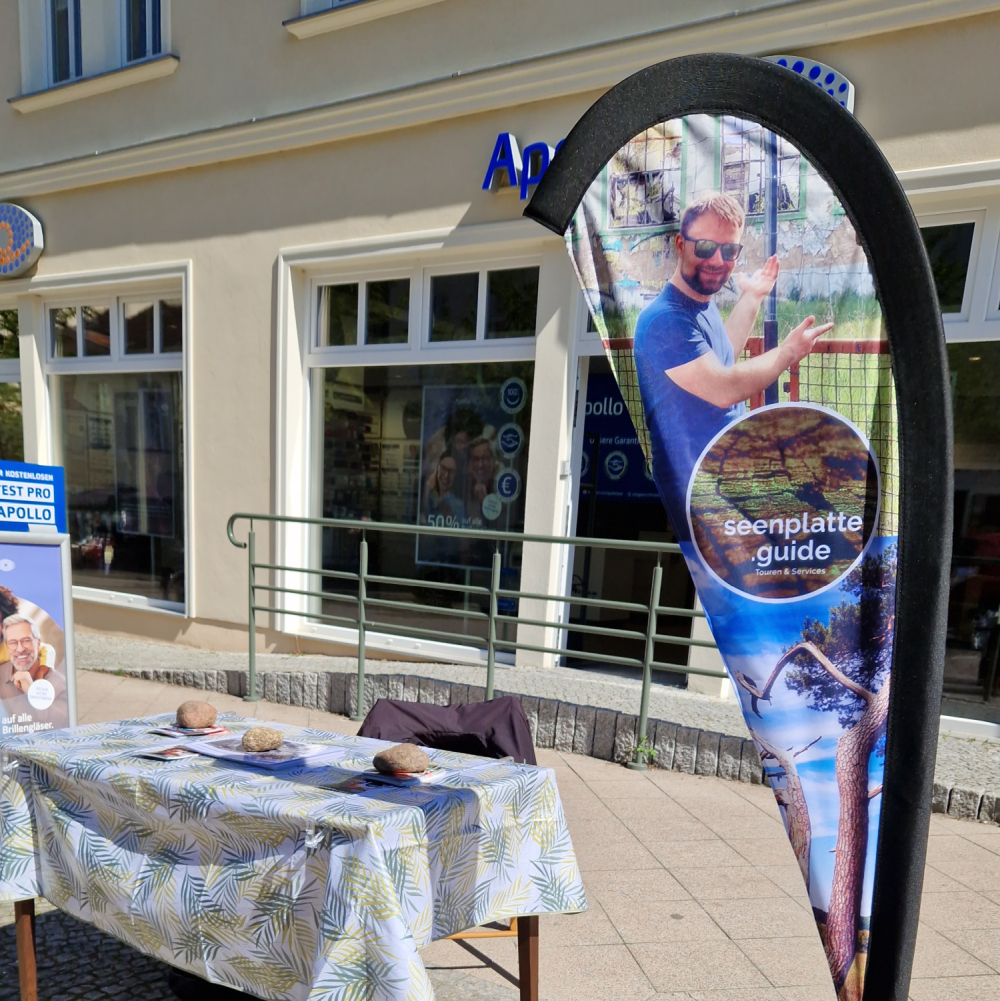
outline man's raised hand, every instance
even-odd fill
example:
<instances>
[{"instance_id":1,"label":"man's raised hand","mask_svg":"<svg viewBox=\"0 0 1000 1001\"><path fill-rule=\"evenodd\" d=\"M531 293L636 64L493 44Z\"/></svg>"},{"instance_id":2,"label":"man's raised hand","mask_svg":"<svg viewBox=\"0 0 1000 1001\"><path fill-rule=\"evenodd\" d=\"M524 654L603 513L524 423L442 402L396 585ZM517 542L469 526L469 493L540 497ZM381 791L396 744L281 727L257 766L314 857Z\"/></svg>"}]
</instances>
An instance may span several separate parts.
<instances>
[{"instance_id":1,"label":"man's raised hand","mask_svg":"<svg viewBox=\"0 0 1000 1001\"><path fill-rule=\"evenodd\" d=\"M832 322L814 326L816 320L815 316L809 316L789 332L779 349L782 354L785 368L797 363L812 351L815 344L821 336L833 328Z\"/></svg>"},{"instance_id":2,"label":"man's raised hand","mask_svg":"<svg viewBox=\"0 0 1000 1001\"><path fill-rule=\"evenodd\" d=\"M750 295L762 301L771 291L776 281L779 270L779 264L777 254L769 257L762 268L758 270L752 275L737 275L736 280L742 295Z\"/></svg>"}]
</instances>

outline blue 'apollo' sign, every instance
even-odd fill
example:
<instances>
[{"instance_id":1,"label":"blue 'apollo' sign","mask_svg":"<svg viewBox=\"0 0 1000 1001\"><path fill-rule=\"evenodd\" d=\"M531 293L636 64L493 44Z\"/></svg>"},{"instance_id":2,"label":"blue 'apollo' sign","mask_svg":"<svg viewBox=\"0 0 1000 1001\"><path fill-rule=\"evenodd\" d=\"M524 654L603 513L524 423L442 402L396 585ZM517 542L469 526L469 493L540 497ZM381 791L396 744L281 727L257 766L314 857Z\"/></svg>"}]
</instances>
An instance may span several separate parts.
<instances>
[{"instance_id":1,"label":"blue 'apollo' sign","mask_svg":"<svg viewBox=\"0 0 1000 1001\"><path fill-rule=\"evenodd\" d=\"M554 148L543 141L530 144L520 151L513 133L505 132L498 135L488 169L482 186L482 190L493 190L505 186L519 189L520 200L527 200L529 190L540 182L555 154L562 145L562 140Z\"/></svg>"},{"instance_id":2,"label":"blue 'apollo' sign","mask_svg":"<svg viewBox=\"0 0 1000 1001\"><path fill-rule=\"evenodd\" d=\"M0 460L0 531L31 532L58 532L63 533L67 531L67 519L63 468Z\"/></svg>"}]
</instances>

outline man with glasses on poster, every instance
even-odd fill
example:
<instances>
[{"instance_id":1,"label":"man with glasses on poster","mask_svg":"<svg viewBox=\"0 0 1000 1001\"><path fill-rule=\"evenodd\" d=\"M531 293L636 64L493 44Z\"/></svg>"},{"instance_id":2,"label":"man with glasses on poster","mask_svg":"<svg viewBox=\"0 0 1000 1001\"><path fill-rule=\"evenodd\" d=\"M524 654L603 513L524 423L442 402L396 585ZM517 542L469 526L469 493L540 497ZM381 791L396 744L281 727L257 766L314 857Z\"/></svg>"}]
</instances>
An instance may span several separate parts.
<instances>
[{"instance_id":1,"label":"man with glasses on poster","mask_svg":"<svg viewBox=\"0 0 1000 1001\"><path fill-rule=\"evenodd\" d=\"M713 297L729 282L741 252L745 214L738 201L727 195L713 192L690 203L682 216L680 232L674 237L678 264L662 293L641 312L634 332L634 354L638 381L650 437L653 477L677 527L683 531L686 494L689 478L703 450L722 428L746 413L746 400L778 379L780 374L809 354L819 337L832 328L832 322L816 326L812 315L791 330L778 347L748 360L736 362L752 332L760 307L778 279L778 256L771 256L754 275L737 277L741 295L724 322Z\"/></svg>"},{"instance_id":2,"label":"man with glasses on poster","mask_svg":"<svg viewBox=\"0 0 1000 1001\"><path fill-rule=\"evenodd\" d=\"M11 660L0 665L0 710L3 716L4 732L26 732L66 725L65 699L66 681L63 673L41 663L41 652L45 649L38 626L34 621L20 614L12 614L2 621L2 636ZM51 659L51 646L48 650Z\"/></svg>"}]
</instances>

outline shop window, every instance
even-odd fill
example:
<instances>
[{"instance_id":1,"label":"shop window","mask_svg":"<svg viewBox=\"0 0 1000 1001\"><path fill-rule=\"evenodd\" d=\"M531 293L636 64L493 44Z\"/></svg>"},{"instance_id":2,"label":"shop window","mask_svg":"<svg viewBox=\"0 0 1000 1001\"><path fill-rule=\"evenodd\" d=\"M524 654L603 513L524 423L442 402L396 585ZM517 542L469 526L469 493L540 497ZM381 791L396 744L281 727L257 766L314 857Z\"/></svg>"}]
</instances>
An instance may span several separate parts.
<instances>
[{"instance_id":1,"label":"shop window","mask_svg":"<svg viewBox=\"0 0 1000 1001\"><path fill-rule=\"evenodd\" d=\"M160 321L159 330L159 351L163 354L181 353L183 349L183 313L181 299L159 299L158 312Z\"/></svg>"},{"instance_id":2,"label":"shop window","mask_svg":"<svg viewBox=\"0 0 1000 1001\"><path fill-rule=\"evenodd\" d=\"M1000 609L1000 342L960 342L947 345L954 423L954 477L955 521L946 660L943 714L961 716L986 716L1000 723L1000 699L984 704L983 694L1000 695L997 690L987 694L984 689L1000 633L997 616Z\"/></svg>"},{"instance_id":3,"label":"shop window","mask_svg":"<svg viewBox=\"0 0 1000 1001\"><path fill-rule=\"evenodd\" d=\"M349 346L407 344L409 336L410 278L394 278L388 279L320 286L319 295L319 317L317 347L345 347Z\"/></svg>"},{"instance_id":4,"label":"shop window","mask_svg":"<svg viewBox=\"0 0 1000 1001\"><path fill-rule=\"evenodd\" d=\"M63 307L49 310L50 353L53 358L75 358L78 354L78 307Z\"/></svg>"},{"instance_id":5,"label":"shop window","mask_svg":"<svg viewBox=\"0 0 1000 1001\"><path fill-rule=\"evenodd\" d=\"M183 347L182 322L182 307L179 299L151 298L141 301L124 300L116 303L51 306L47 309L48 320L49 358L53 360L93 357L115 358L145 356L180 353ZM120 322L114 322L117 308Z\"/></svg>"},{"instance_id":6,"label":"shop window","mask_svg":"<svg viewBox=\"0 0 1000 1001\"><path fill-rule=\"evenodd\" d=\"M432 276L430 284L431 307L430 324L430 338L431 342L476 340L479 278L478 272L473 273Z\"/></svg>"},{"instance_id":7,"label":"shop window","mask_svg":"<svg viewBox=\"0 0 1000 1001\"><path fill-rule=\"evenodd\" d=\"M87 356L111 356L110 308L104 307L98 307L84 306L81 310L83 322L82 332L83 354Z\"/></svg>"},{"instance_id":8,"label":"shop window","mask_svg":"<svg viewBox=\"0 0 1000 1001\"><path fill-rule=\"evenodd\" d=\"M17 310L0 310L0 363L19 360L18 314Z\"/></svg>"},{"instance_id":9,"label":"shop window","mask_svg":"<svg viewBox=\"0 0 1000 1001\"><path fill-rule=\"evenodd\" d=\"M539 268L519 268L488 272L487 299L486 339L534 336L536 328Z\"/></svg>"},{"instance_id":10,"label":"shop window","mask_svg":"<svg viewBox=\"0 0 1000 1001\"><path fill-rule=\"evenodd\" d=\"M183 311L180 297L153 295L47 306L54 462L64 466L74 585L128 593L180 610L185 599L184 562L185 547L183 425Z\"/></svg>"},{"instance_id":11,"label":"shop window","mask_svg":"<svg viewBox=\"0 0 1000 1001\"><path fill-rule=\"evenodd\" d=\"M18 315L17 310L0 310L0 458L13 461L24 461L23 432L19 364Z\"/></svg>"},{"instance_id":12,"label":"shop window","mask_svg":"<svg viewBox=\"0 0 1000 1001\"><path fill-rule=\"evenodd\" d=\"M171 603L184 602L184 479L181 374L177 372L154 373L102 373L52 376L53 425L56 462L65 468L68 517L72 546L73 579L74 585L125 592Z\"/></svg>"},{"instance_id":13,"label":"shop window","mask_svg":"<svg viewBox=\"0 0 1000 1001\"><path fill-rule=\"evenodd\" d=\"M314 391L322 398L322 516L327 517L523 532L533 362L504 362L483 364L344 367L315 370ZM484 542L430 536L421 538L373 532L369 538L369 572L443 584L489 585L493 546ZM481 620L433 614L434 606L480 609L479 597L446 589L389 587L371 584L370 596L415 602L426 607L426 613L378 611L383 621L401 622L485 636ZM322 536L322 568L357 572L358 533L327 529ZM522 557L520 545L503 543L503 587L517 588ZM342 602L323 602L325 614L343 614ZM327 577L322 586L336 591L343 583Z\"/></svg>"},{"instance_id":14,"label":"shop window","mask_svg":"<svg viewBox=\"0 0 1000 1001\"><path fill-rule=\"evenodd\" d=\"M960 313L963 308L975 228L973 221L953 224L921 228L921 233L931 265L940 307L943 314Z\"/></svg>"},{"instance_id":15,"label":"shop window","mask_svg":"<svg viewBox=\"0 0 1000 1001\"><path fill-rule=\"evenodd\" d=\"M407 279L366 282L367 297L366 310L366 344L393 344L406 343L408 339L409 305L409 291L410 283Z\"/></svg>"},{"instance_id":16,"label":"shop window","mask_svg":"<svg viewBox=\"0 0 1000 1001\"><path fill-rule=\"evenodd\" d=\"M323 286L320 291L320 302L319 313L320 317L318 347L341 347L358 345L358 307L359 287L358 283Z\"/></svg>"},{"instance_id":17,"label":"shop window","mask_svg":"<svg viewBox=\"0 0 1000 1001\"><path fill-rule=\"evenodd\" d=\"M429 280L429 302L428 339L431 343L444 342L493 340L534 337L536 333L539 278L539 268L534 266L432 275Z\"/></svg>"},{"instance_id":18,"label":"shop window","mask_svg":"<svg viewBox=\"0 0 1000 1001\"><path fill-rule=\"evenodd\" d=\"M406 276L388 276L318 284L314 349L404 348L409 352L440 344L481 344L486 341L533 339L536 333L539 283L538 265L428 273L414 272ZM418 339L411 327L419 325L423 332Z\"/></svg>"},{"instance_id":19,"label":"shop window","mask_svg":"<svg viewBox=\"0 0 1000 1001\"><path fill-rule=\"evenodd\" d=\"M126 354L152 354L154 350L154 302L146 303L125 303L124 308L125 348Z\"/></svg>"}]
</instances>

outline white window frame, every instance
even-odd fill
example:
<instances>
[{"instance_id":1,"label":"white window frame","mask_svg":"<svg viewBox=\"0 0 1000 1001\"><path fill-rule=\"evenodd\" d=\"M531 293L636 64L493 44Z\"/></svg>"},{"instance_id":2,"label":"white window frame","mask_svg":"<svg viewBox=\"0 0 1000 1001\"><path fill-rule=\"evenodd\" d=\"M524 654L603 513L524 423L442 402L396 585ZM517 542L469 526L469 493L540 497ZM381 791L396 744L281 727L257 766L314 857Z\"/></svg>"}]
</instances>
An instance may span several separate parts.
<instances>
[{"instance_id":1,"label":"white window frame","mask_svg":"<svg viewBox=\"0 0 1000 1001\"><path fill-rule=\"evenodd\" d=\"M1000 339L1000 259L997 254L1000 243L1000 190L961 190L913 197L913 208L920 228L971 222L975 224L961 312L941 314L946 338L949 342L995 340Z\"/></svg>"},{"instance_id":2,"label":"white window frame","mask_svg":"<svg viewBox=\"0 0 1000 1001\"><path fill-rule=\"evenodd\" d=\"M492 259L485 262L471 262L459 266L449 265L424 267L423 274L424 307L421 316L421 349L429 353L436 353L447 347L468 346L478 345L482 348L500 343L508 343L518 345L534 344L538 331L538 318L536 301L535 333L528 337L487 339L486 334L488 299L488 274L493 272L534 267L540 271L541 264L540 259L524 260L502 260ZM478 274L476 330L475 338L464 341L449 341L435 342L431 340L431 283L433 278L451 275L473 274Z\"/></svg>"},{"instance_id":3,"label":"white window frame","mask_svg":"<svg viewBox=\"0 0 1000 1001\"><path fill-rule=\"evenodd\" d=\"M68 0L68 17L70 41L69 50L70 73L67 79L59 81L55 80L55 67L53 57L55 27L52 16L52 0L44 0L44 26L45 48L44 60L46 70L45 77L49 87L65 86L83 78L82 66L76 65L78 57L76 43L77 34L80 29L77 25L76 11L77 7L75 0ZM84 0L77 0L80 4Z\"/></svg>"},{"instance_id":4,"label":"white window frame","mask_svg":"<svg viewBox=\"0 0 1000 1001\"><path fill-rule=\"evenodd\" d=\"M487 272L532 267L541 269L541 258L537 253L449 261L427 266L392 266L388 262L361 269L355 266L340 270L320 270L310 276L308 298L310 304L308 364L309 368L356 366L534 360L538 324L537 311L535 335L529 337L485 339ZM478 272L480 276L477 310L477 335L475 340L436 342L430 341L430 280L434 276ZM409 277L410 288L408 340L404 343L367 345L362 341L365 331L368 283ZM321 320L319 313L320 291L324 285L355 284L359 286L358 325L359 344L347 346L320 346Z\"/></svg>"},{"instance_id":5,"label":"white window frame","mask_svg":"<svg viewBox=\"0 0 1000 1001\"><path fill-rule=\"evenodd\" d=\"M146 56L129 59L128 48L129 37L127 0L117 0L116 37L111 48L117 55L116 64L99 68L96 72L84 73L82 65L77 65L76 37L86 26L86 18L82 17L82 24L77 26L76 0L69 0L70 62L70 74L67 79L59 81L55 79L55 68L53 60L54 25L52 15L52 0L42 0L43 6L45 80L48 88L61 87L153 60L159 59L169 53L170 0L160 0L159 32L160 38L160 50L154 53L152 49L154 35L153 0L142 0L146 7ZM78 0L82 4L88 0Z\"/></svg>"},{"instance_id":6,"label":"white window frame","mask_svg":"<svg viewBox=\"0 0 1000 1001\"><path fill-rule=\"evenodd\" d=\"M43 302L46 374L82 374L101 371L109 373L183 371L185 351L160 354L160 311L154 307L154 354L126 354L125 349L124 308L126 304L139 302L156 304L159 300L176 299L180 296L176 288L162 287L142 293L129 292L119 296L96 293L91 296L79 293L46 297ZM83 343L82 308L86 306L108 307L110 312L111 351L109 355L82 355ZM54 309L77 307L77 356L65 358L54 356L50 322L50 311ZM185 315L184 324L187 328L187 319Z\"/></svg>"},{"instance_id":7,"label":"white window frame","mask_svg":"<svg viewBox=\"0 0 1000 1001\"><path fill-rule=\"evenodd\" d=\"M429 316L427 276L431 273L457 273L531 266L539 268L539 308L546 279L542 256L546 245L564 255L562 241L524 219L515 221L377 237L280 251L278 261L278 361L276 407L278 417L276 461L276 512L300 517L315 511L319 435L314 434L319 398L314 392L315 372L330 367L379 366L534 361L541 314L536 314L536 335L532 337L428 344L423 319ZM411 275L409 336L406 344L318 348L319 286L403 276ZM368 633L368 647L398 654L483 665L485 654L458 645ZM284 633L338 643L357 643L356 630L317 622L295 615L272 615L271 625ZM315 542L310 532L292 524L275 527L277 549L285 566L308 567ZM291 570L280 575L280 583L290 588L315 588L315 575Z\"/></svg>"},{"instance_id":8,"label":"white window frame","mask_svg":"<svg viewBox=\"0 0 1000 1001\"><path fill-rule=\"evenodd\" d=\"M972 223L974 227L962 304L959 312L942 313L942 320L946 325L968 323L972 315L973 302L977 289L977 266L980 260L980 254L986 220L986 208L978 208L961 211L922 213L918 218L920 228Z\"/></svg>"},{"instance_id":9,"label":"white window frame","mask_svg":"<svg viewBox=\"0 0 1000 1001\"><path fill-rule=\"evenodd\" d=\"M113 291L78 289L71 293L46 296L42 301L43 337L45 341L43 370L45 379L51 455L55 449L50 375L69 375L180 372L183 422L182 443L184 487L184 562L185 602L177 602L114 590L78 585L73 586L74 599L187 616L191 605L191 506L193 495L190 483L190 412L186 358L188 339L188 304L184 286L163 283L145 286L141 292L130 288L116 296ZM179 299L182 303L183 328L181 353L128 355L124 351L124 306L129 302L157 303L160 299ZM83 334L82 307L109 305L111 349L110 355L81 356ZM50 309L74 307L78 309L77 334L78 356L74 358L54 358L52 352ZM159 310L154 306L154 349L159 349Z\"/></svg>"},{"instance_id":10,"label":"white window frame","mask_svg":"<svg viewBox=\"0 0 1000 1001\"><path fill-rule=\"evenodd\" d=\"M182 378L182 392L184 477L185 599L184 604L122 592L79 586L73 588L74 599L118 607L132 608L177 617L195 617L197 580L193 574L192 542L195 532L193 448L192 376L190 342L191 316L191 260L149 266L9 280L0 287L0 308L26 308L26 301L31 301L33 359L22 349L19 361L23 393L29 381L29 396L37 397L36 420L43 426L31 426L39 452L28 461L51 463L54 450L50 375L69 374L180 371ZM119 356L94 356L72 359L52 359L51 354L48 308L53 306L96 303L123 299L148 301L153 298L180 299L183 313L182 352L159 356L162 360L154 365L155 355L122 356L116 340L115 324L121 337L120 308L115 311L112 322L112 343ZM23 326L20 335L23 339L27 331Z\"/></svg>"},{"instance_id":11,"label":"white window frame","mask_svg":"<svg viewBox=\"0 0 1000 1001\"><path fill-rule=\"evenodd\" d=\"M119 14L118 19L118 38L119 66L122 68L148 60L158 58L168 51L165 28L168 21L166 5L170 0L160 0L160 50L156 53L152 53L153 31L154 20L152 16L153 0L142 0L146 8L146 55L131 60L128 55L128 45L129 41L127 0L119 0L118 5Z\"/></svg>"}]
</instances>

